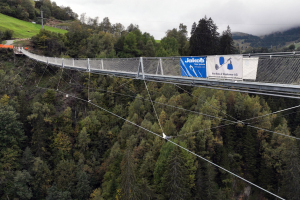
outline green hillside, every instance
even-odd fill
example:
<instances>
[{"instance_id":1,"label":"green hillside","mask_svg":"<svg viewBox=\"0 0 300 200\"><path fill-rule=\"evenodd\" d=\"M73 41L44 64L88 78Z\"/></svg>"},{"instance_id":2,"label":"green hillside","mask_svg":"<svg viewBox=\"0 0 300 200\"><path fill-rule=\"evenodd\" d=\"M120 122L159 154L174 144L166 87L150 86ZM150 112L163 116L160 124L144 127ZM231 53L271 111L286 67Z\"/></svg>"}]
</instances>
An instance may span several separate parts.
<instances>
[{"instance_id":1,"label":"green hillside","mask_svg":"<svg viewBox=\"0 0 300 200\"><path fill-rule=\"evenodd\" d=\"M3 31L9 29L14 31L13 38L29 38L35 35L40 31L41 27L41 25L23 21L15 18L4 15L0 13L0 30ZM44 26L44 29L54 32L61 33L65 33L68 31L64 30L55 28L47 26Z\"/></svg>"}]
</instances>

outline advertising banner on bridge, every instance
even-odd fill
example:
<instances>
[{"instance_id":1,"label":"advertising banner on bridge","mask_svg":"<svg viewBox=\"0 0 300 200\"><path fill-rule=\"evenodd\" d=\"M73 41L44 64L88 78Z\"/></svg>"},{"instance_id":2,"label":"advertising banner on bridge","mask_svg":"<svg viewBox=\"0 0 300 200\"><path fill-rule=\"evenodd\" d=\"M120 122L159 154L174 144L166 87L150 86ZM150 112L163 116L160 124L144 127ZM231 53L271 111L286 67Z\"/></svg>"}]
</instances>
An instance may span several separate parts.
<instances>
[{"instance_id":1,"label":"advertising banner on bridge","mask_svg":"<svg viewBox=\"0 0 300 200\"><path fill-rule=\"evenodd\" d=\"M221 56L208 56L207 59L207 77L223 78L234 79L242 79L243 77L243 56L241 55L225 55Z\"/></svg>"},{"instance_id":2,"label":"advertising banner on bridge","mask_svg":"<svg viewBox=\"0 0 300 200\"><path fill-rule=\"evenodd\" d=\"M257 58L259 57L253 58L243 58L243 79L250 80L256 80L258 64L259 59Z\"/></svg>"},{"instance_id":3,"label":"advertising banner on bridge","mask_svg":"<svg viewBox=\"0 0 300 200\"><path fill-rule=\"evenodd\" d=\"M206 57L182 57L180 58L181 68L181 76L196 77L202 78L206 78Z\"/></svg>"}]
</instances>

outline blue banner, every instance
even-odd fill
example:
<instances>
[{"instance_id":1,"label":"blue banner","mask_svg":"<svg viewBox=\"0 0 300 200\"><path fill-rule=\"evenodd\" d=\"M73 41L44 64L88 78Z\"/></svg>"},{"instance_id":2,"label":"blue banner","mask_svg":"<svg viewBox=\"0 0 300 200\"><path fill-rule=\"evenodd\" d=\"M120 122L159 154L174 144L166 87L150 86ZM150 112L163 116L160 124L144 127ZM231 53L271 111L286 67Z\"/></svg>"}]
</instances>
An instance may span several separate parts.
<instances>
[{"instance_id":1,"label":"blue banner","mask_svg":"<svg viewBox=\"0 0 300 200\"><path fill-rule=\"evenodd\" d=\"M206 78L207 77L206 72L206 57L181 57L180 61L181 65L181 76L196 77L202 78Z\"/></svg>"}]
</instances>

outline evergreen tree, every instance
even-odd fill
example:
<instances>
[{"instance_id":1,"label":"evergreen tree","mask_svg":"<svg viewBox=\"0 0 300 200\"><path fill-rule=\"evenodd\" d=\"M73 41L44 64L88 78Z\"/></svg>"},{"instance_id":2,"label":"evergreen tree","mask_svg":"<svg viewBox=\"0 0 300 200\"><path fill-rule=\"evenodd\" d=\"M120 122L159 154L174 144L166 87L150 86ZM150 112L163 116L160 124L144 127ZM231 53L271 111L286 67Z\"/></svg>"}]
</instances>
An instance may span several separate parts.
<instances>
[{"instance_id":1,"label":"evergreen tree","mask_svg":"<svg viewBox=\"0 0 300 200\"><path fill-rule=\"evenodd\" d=\"M78 199L88 199L89 195L90 195L91 191L90 183L88 174L84 171L78 171L76 177L78 181L76 186L75 197Z\"/></svg>"},{"instance_id":2,"label":"evergreen tree","mask_svg":"<svg viewBox=\"0 0 300 200\"><path fill-rule=\"evenodd\" d=\"M17 171L16 174L16 175L14 178L14 187L15 195L13 196L23 199L31 199L33 195L32 192L32 190L30 186L30 182L32 178L30 174L25 170L21 171Z\"/></svg>"},{"instance_id":3,"label":"evergreen tree","mask_svg":"<svg viewBox=\"0 0 300 200\"><path fill-rule=\"evenodd\" d=\"M127 141L127 146L123 159L122 163L121 183L121 190L120 199L125 200L134 200L134 199L138 200L139 198L139 193L137 185L135 172L135 168L133 160L133 156L131 148L131 145L128 145L132 142Z\"/></svg>"},{"instance_id":4,"label":"evergreen tree","mask_svg":"<svg viewBox=\"0 0 300 200\"><path fill-rule=\"evenodd\" d=\"M70 188L72 188L76 180L76 166L74 161L72 160L61 160L57 165L54 171L55 181L59 190L62 191L69 191Z\"/></svg>"},{"instance_id":5,"label":"evergreen tree","mask_svg":"<svg viewBox=\"0 0 300 200\"><path fill-rule=\"evenodd\" d=\"M155 166L155 161L153 156L153 152L152 151L148 151L145 155L139 171L140 176L144 178L146 180L151 181L152 177L153 179L153 174Z\"/></svg>"},{"instance_id":6,"label":"evergreen tree","mask_svg":"<svg viewBox=\"0 0 300 200\"><path fill-rule=\"evenodd\" d=\"M46 198L46 200L72 200L71 195L72 194L68 191L61 191L55 184L50 188L48 190L48 194Z\"/></svg>"},{"instance_id":7,"label":"evergreen tree","mask_svg":"<svg viewBox=\"0 0 300 200\"><path fill-rule=\"evenodd\" d=\"M212 164L207 163L206 165L205 163L204 171L205 171L203 179L204 180L203 184L203 188L202 199L218 199L219 195L218 186L216 182L215 183L215 178L216 174L214 166L210 165Z\"/></svg>"},{"instance_id":8,"label":"evergreen tree","mask_svg":"<svg viewBox=\"0 0 300 200\"><path fill-rule=\"evenodd\" d=\"M191 54L192 56L205 55L211 55L218 54L219 44L219 37L218 39L219 34L217 31L217 26L216 26L211 18L207 19L206 17L200 20L196 28L194 30L194 25L192 28L190 42L190 48Z\"/></svg>"},{"instance_id":9,"label":"evergreen tree","mask_svg":"<svg viewBox=\"0 0 300 200\"><path fill-rule=\"evenodd\" d=\"M284 176L284 181L285 191L287 199L291 200L295 200L299 199L300 195L300 169L299 154L299 150L297 146L294 141L291 141L291 144L288 150L287 157L288 159L286 168Z\"/></svg>"},{"instance_id":10,"label":"evergreen tree","mask_svg":"<svg viewBox=\"0 0 300 200\"><path fill-rule=\"evenodd\" d=\"M146 200L155 199L156 195L157 196L154 191L153 187L151 187L146 179L142 179L139 183L139 187L142 192L142 195L140 195L140 200Z\"/></svg>"},{"instance_id":11,"label":"evergreen tree","mask_svg":"<svg viewBox=\"0 0 300 200\"><path fill-rule=\"evenodd\" d=\"M46 162L44 162L40 157L36 157L38 158L35 158L32 169L32 174L33 178L31 182L31 183L33 187L33 194L34 198L39 199L41 199L45 197L47 193L48 188L51 186L50 183L52 180L51 176L51 172Z\"/></svg>"},{"instance_id":12,"label":"evergreen tree","mask_svg":"<svg viewBox=\"0 0 300 200\"><path fill-rule=\"evenodd\" d=\"M164 192L166 199L175 200L180 200L189 199L190 195L189 180L189 174L188 170L186 166L186 159L184 158L180 148L177 146L175 146L172 152L169 156L167 162L166 170L164 174L163 185Z\"/></svg>"},{"instance_id":13,"label":"evergreen tree","mask_svg":"<svg viewBox=\"0 0 300 200\"><path fill-rule=\"evenodd\" d=\"M26 147L25 152L24 150L22 158L21 160L22 168L28 171L30 171L31 168L33 164L34 160L34 156L33 156L31 151L29 147Z\"/></svg>"},{"instance_id":14,"label":"evergreen tree","mask_svg":"<svg viewBox=\"0 0 300 200\"><path fill-rule=\"evenodd\" d=\"M195 32L197 26L198 25L194 22L192 26L191 33L192 36Z\"/></svg>"},{"instance_id":15,"label":"evergreen tree","mask_svg":"<svg viewBox=\"0 0 300 200\"><path fill-rule=\"evenodd\" d=\"M256 177L257 170L257 166L256 163L258 162L258 158L256 144L257 143L251 132L251 129L253 128L247 127L246 128L246 135L244 136L243 147L243 158L245 162L244 166L246 171L247 171L247 174L249 173L252 175L248 176L248 175L245 177L250 180L253 180L254 177Z\"/></svg>"},{"instance_id":16,"label":"evergreen tree","mask_svg":"<svg viewBox=\"0 0 300 200\"><path fill-rule=\"evenodd\" d=\"M222 36L220 38L220 54L224 55L229 54L233 54L235 52L234 41L233 41L230 27L228 26L226 31L223 31Z\"/></svg>"}]
</instances>

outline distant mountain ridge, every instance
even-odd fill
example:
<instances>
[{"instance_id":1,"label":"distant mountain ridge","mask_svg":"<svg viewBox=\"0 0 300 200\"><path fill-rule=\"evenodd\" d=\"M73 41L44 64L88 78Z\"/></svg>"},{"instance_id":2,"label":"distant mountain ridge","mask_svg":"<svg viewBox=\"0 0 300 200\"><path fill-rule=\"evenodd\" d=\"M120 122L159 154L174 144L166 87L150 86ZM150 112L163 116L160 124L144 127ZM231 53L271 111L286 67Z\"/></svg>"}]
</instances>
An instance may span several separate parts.
<instances>
[{"instance_id":1,"label":"distant mountain ridge","mask_svg":"<svg viewBox=\"0 0 300 200\"><path fill-rule=\"evenodd\" d=\"M259 37L254 35L249 34L240 32L233 32L232 35L233 40L237 42L241 42L249 44L249 46L254 47L265 47L269 48L273 46L282 47L286 45L287 43L296 42L294 43L300 42L300 27L295 27L288 30L280 32L276 32Z\"/></svg>"}]
</instances>

